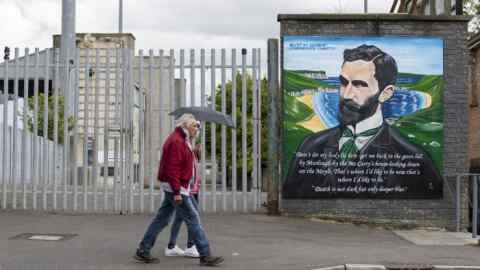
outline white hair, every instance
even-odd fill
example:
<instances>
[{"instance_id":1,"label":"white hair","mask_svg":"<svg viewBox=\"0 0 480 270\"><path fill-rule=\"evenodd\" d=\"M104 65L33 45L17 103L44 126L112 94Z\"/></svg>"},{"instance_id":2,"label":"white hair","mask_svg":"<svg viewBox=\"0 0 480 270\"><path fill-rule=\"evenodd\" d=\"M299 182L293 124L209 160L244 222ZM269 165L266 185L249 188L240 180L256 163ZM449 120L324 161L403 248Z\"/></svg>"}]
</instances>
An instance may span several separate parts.
<instances>
[{"instance_id":1,"label":"white hair","mask_svg":"<svg viewBox=\"0 0 480 270\"><path fill-rule=\"evenodd\" d=\"M192 114L187 113L182 115L177 119L175 121L175 126L178 127L184 127L189 124L193 122L197 122L195 118Z\"/></svg>"}]
</instances>

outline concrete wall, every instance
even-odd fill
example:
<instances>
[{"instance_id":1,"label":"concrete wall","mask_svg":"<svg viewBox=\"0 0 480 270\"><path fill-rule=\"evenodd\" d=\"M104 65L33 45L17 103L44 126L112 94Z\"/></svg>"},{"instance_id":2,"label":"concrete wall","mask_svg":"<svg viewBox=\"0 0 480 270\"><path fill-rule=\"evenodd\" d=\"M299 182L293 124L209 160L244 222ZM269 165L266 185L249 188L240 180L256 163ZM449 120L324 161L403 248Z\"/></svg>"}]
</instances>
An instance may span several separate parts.
<instances>
[{"instance_id":1,"label":"concrete wall","mask_svg":"<svg viewBox=\"0 0 480 270\"><path fill-rule=\"evenodd\" d=\"M467 18L463 17L436 17L400 15L279 15L278 19L281 24L281 35L318 35L341 36L426 36L444 38L444 44L444 160L444 174L448 176L466 172L468 168L468 122L466 117L468 113L468 73L469 53L466 46ZM455 223L455 204L452 195L455 190L454 182L452 177L446 177L443 199L437 200L371 200L347 199L282 200L281 209L285 214L300 215L311 215L347 219L365 220L372 222L444 227L453 228ZM467 216L464 212L461 219L465 224ZM462 196L462 205L465 211L465 196ZM465 195L464 189L461 195Z\"/></svg>"},{"instance_id":2,"label":"concrete wall","mask_svg":"<svg viewBox=\"0 0 480 270\"><path fill-rule=\"evenodd\" d=\"M130 33L76 33L76 41L77 47L82 48L135 48L135 37ZM53 48L60 48L61 39L61 35L53 35Z\"/></svg>"}]
</instances>

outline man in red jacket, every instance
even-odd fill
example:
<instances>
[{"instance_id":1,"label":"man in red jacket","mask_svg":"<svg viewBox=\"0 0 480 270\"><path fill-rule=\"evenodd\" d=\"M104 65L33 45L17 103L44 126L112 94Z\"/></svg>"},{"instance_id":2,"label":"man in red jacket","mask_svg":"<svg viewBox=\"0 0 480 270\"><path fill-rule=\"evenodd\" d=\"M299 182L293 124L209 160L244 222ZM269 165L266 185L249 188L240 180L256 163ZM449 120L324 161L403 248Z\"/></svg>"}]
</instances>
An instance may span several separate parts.
<instances>
[{"instance_id":1,"label":"man in red jacket","mask_svg":"<svg viewBox=\"0 0 480 270\"><path fill-rule=\"evenodd\" d=\"M160 260L151 256L150 251L154 245L158 235L169 223L175 210L187 224L188 231L192 233L194 241L200 255L200 264L206 266L216 266L223 262L223 257L212 256L206 235L200 221L199 214L192 202L190 195L190 189L196 174L194 163L195 159L191 142L198 134L199 125L193 115L189 114L183 114L176 122L176 128L169 136L164 143L162 156L157 177L165 194L164 200L155 217L149 226L134 256L136 260L147 263L156 263Z\"/></svg>"}]
</instances>

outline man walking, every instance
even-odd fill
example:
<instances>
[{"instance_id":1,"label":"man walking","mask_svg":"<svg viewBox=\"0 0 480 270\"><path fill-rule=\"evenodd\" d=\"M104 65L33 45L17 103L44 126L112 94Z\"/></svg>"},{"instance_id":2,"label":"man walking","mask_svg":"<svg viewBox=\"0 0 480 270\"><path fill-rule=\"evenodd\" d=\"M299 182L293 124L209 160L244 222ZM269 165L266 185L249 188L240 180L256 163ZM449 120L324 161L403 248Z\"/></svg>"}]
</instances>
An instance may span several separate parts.
<instances>
[{"instance_id":1,"label":"man walking","mask_svg":"<svg viewBox=\"0 0 480 270\"><path fill-rule=\"evenodd\" d=\"M194 242L200 255L200 264L206 266L215 266L220 264L225 260L220 256L212 256L208 240L200 221L199 214L192 202L190 195L190 185L194 180L196 173L194 164L195 159L191 141L197 134L199 129L199 125L193 115L189 114L183 114L176 122L176 128L169 136L164 143L162 156L157 177L165 194L164 200L155 217L152 221L144 235L134 256L136 260L147 263L156 263L160 260L151 256L150 252L155 243L157 236L169 223L175 210L187 225L188 229L193 235Z\"/></svg>"}]
</instances>

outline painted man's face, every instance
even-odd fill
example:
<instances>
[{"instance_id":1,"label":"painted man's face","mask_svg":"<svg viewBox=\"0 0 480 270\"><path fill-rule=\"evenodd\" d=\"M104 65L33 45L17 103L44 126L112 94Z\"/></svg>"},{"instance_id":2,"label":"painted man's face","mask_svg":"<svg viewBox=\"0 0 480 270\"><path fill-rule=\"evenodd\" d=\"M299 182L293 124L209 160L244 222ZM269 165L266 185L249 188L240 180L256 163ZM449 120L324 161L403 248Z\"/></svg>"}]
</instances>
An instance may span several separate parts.
<instances>
[{"instance_id":1,"label":"painted man's face","mask_svg":"<svg viewBox=\"0 0 480 270\"><path fill-rule=\"evenodd\" d=\"M378 98L380 94L378 80L374 77L375 71L375 64L371 61L357 60L350 62L345 62L342 67L340 75L340 102L339 106L340 112L339 120L344 125L350 125L355 124L373 115L376 111L379 103Z\"/></svg>"}]
</instances>

